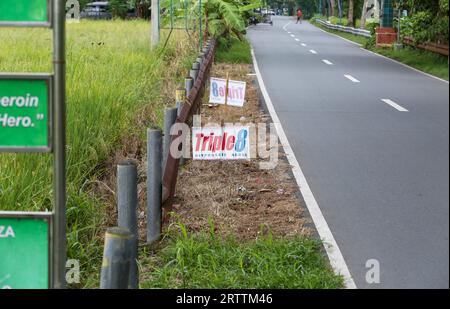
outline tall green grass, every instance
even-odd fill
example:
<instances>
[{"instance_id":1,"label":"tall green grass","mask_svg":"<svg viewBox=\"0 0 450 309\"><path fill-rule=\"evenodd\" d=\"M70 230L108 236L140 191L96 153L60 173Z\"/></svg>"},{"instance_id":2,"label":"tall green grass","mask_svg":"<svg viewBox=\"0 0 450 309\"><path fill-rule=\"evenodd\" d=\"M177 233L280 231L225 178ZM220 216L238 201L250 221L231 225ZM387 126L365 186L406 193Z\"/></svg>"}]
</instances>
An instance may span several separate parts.
<instances>
[{"instance_id":1,"label":"tall green grass","mask_svg":"<svg viewBox=\"0 0 450 309\"><path fill-rule=\"evenodd\" d=\"M241 40L234 38L229 39L219 39L219 46L215 57L215 61L220 62L236 64L252 64L251 48L250 44L245 38Z\"/></svg>"},{"instance_id":2,"label":"tall green grass","mask_svg":"<svg viewBox=\"0 0 450 309\"><path fill-rule=\"evenodd\" d=\"M102 246L101 238L105 225L110 219L104 199L93 190L93 184L111 171L104 168L104 163L115 150L121 147L121 143L128 135L142 135L143 128L136 125L136 116L143 118L148 126L161 125L160 121L164 104L172 103L167 93L167 81L181 80L195 54L194 44L181 32L173 35L165 50L158 49L151 52L149 37L150 31L148 21L84 21L67 25L67 155L68 201L67 208L68 230L68 255L72 258L79 259L81 263L83 286L95 286L99 270ZM37 211L52 209L52 181L51 156L47 154L0 154L0 210ZM0 28L0 72L50 72L52 68L51 61L52 31L45 29L18 29ZM146 115L141 114L145 111L151 111Z\"/></svg>"},{"instance_id":3,"label":"tall green grass","mask_svg":"<svg viewBox=\"0 0 450 309\"><path fill-rule=\"evenodd\" d=\"M169 233L167 242L162 250L149 258L149 253L145 253L146 258L141 259L141 265L145 272L141 279L141 288L220 288L224 289L255 288L277 288L312 289L339 288L343 287L342 277L334 275L322 251L320 242L305 238L275 239L270 235L263 236L255 241L238 241L232 238L223 239L214 234L214 227L208 232L204 231L190 236L183 225L179 223L180 233Z\"/></svg>"}]
</instances>

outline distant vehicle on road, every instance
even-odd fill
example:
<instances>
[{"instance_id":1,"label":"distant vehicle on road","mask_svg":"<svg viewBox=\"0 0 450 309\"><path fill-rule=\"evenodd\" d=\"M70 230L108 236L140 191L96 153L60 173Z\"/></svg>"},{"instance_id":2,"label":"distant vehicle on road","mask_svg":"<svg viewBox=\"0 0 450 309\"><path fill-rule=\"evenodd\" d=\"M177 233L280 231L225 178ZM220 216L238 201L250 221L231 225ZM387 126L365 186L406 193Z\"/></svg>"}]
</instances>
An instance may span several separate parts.
<instances>
[{"instance_id":1,"label":"distant vehicle on road","mask_svg":"<svg viewBox=\"0 0 450 309\"><path fill-rule=\"evenodd\" d=\"M250 17L249 22L250 25L256 25L259 23L264 23L269 24L273 26L272 15L275 15L275 12L273 10L261 9L254 9L253 11L253 15Z\"/></svg>"},{"instance_id":2,"label":"distant vehicle on road","mask_svg":"<svg viewBox=\"0 0 450 309\"><path fill-rule=\"evenodd\" d=\"M112 14L110 10L110 6L108 1L100 1L98 2L93 2L86 4L86 6L82 11L80 15L81 18L92 19L112 19Z\"/></svg>"}]
</instances>

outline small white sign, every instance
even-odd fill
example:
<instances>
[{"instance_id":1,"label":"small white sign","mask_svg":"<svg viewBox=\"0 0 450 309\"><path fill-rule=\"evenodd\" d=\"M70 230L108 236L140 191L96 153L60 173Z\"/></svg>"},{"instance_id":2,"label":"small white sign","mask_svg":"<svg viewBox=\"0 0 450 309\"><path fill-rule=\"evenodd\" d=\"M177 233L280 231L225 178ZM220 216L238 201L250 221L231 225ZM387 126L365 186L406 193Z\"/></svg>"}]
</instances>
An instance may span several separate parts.
<instances>
[{"instance_id":1,"label":"small white sign","mask_svg":"<svg viewBox=\"0 0 450 309\"><path fill-rule=\"evenodd\" d=\"M228 82L228 93L227 100L226 104L232 106L243 107L245 100L246 82L230 80ZM225 104L225 100L226 88L227 80L225 79L211 77L210 90L210 103L217 104Z\"/></svg>"},{"instance_id":2,"label":"small white sign","mask_svg":"<svg viewBox=\"0 0 450 309\"><path fill-rule=\"evenodd\" d=\"M249 127L243 126L229 127L193 127L192 134L193 160L237 160L241 159L250 160L250 136Z\"/></svg>"}]
</instances>

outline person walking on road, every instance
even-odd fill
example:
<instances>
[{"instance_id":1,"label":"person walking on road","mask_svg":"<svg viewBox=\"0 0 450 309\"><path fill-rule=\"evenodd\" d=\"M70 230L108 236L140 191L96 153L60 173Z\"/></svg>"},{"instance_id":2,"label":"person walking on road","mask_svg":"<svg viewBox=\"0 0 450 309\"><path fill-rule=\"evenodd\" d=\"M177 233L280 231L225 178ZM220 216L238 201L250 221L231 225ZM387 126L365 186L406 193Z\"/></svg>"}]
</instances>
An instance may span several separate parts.
<instances>
[{"instance_id":1,"label":"person walking on road","mask_svg":"<svg viewBox=\"0 0 450 309\"><path fill-rule=\"evenodd\" d=\"M302 21L302 12L300 8L298 8L297 11L297 22L296 22L298 25L299 21L301 25Z\"/></svg>"}]
</instances>

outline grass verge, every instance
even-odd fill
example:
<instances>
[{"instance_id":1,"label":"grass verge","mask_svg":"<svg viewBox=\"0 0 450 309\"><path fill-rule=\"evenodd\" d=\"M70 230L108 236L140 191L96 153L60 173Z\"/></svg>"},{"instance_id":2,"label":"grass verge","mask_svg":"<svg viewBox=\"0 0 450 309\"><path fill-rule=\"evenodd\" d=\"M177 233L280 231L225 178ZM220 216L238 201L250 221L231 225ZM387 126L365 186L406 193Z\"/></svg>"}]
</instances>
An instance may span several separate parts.
<instances>
[{"instance_id":1,"label":"grass verge","mask_svg":"<svg viewBox=\"0 0 450 309\"><path fill-rule=\"evenodd\" d=\"M119 150L124 148L124 140L143 140L144 127L160 126L164 105L174 96L177 80L181 82L195 54L195 50L184 33L178 32L173 35L166 49L150 50L148 22L144 21L84 21L67 25L67 181L67 223L68 257L80 261L82 283L73 287L98 286L98 275L100 271L103 242L102 238L105 226L115 224L114 219L115 206L110 202L114 200L115 185L105 181L114 171L114 161L109 166L105 163ZM2 210L31 211L52 210L52 181L51 156L46 154L0 154L0 206ZM33 29L1 28L0 33L0 72L51 72L51 31L47 29Z\"/></svg>"},{"instance_id":2,"label":"grass verge","mask_svg":"<svg viewBox=\"0 0 450 309\"><path fill-rule=\"evenodd\" d=\"M357 43L369 50L393 59L417 69L448 81L449 79L449 73L448 58L440 55L406 46L400 50L396 50L389 48L377 48L373 46L370 41L371 39L327 28L313 21L310 22L321 29Z\"/></svg>"},{"instance_id":3,"label":"grass verge","mask_svg":"<svg viewBox=\"0 0 450 309\"><path fill-rule=\"evenodd\" d=\"M146 288L209 288L213 289L244 288L274 288L315 289L338 288L344 287L342 277L335 276L322 252L320 243L307 238L275 239L269 234L254 241L238 242L232 238L221 239L214 232L214 227L212 223L210 231L203 231L195 234L189 235L186 228L183 224L177 224L179 232L171 232L166 236L164 247L149 258L144 258L143 263L147 265L141 287Z\"/></svg>"},{"instance_id":4,"label":"grass verge","mask_svg":"<svg viewBox=\"0 0 450 309\"><path fill-rule=\"evenodd\" d=\"M245 38L241 40L233 38L228 41L224 39L219 41L219 46L215 58L216 62L228 63L239 64L252 64L252 59L250 50L251 50L250 44Z\"/></svg>"}]
</instances>

